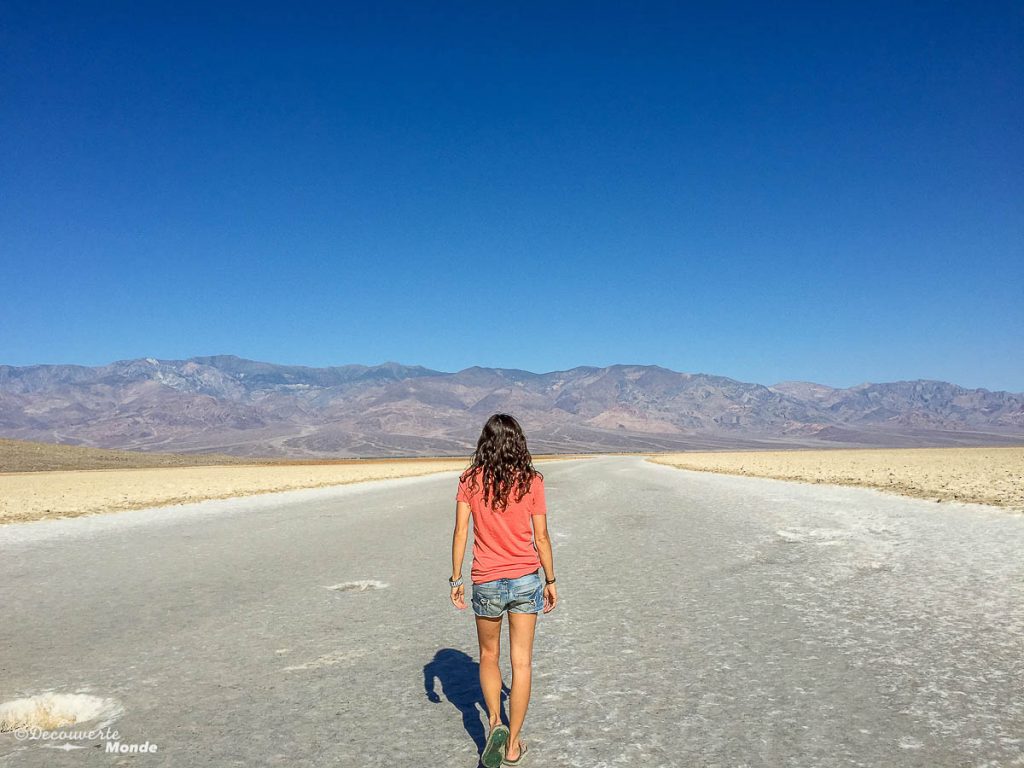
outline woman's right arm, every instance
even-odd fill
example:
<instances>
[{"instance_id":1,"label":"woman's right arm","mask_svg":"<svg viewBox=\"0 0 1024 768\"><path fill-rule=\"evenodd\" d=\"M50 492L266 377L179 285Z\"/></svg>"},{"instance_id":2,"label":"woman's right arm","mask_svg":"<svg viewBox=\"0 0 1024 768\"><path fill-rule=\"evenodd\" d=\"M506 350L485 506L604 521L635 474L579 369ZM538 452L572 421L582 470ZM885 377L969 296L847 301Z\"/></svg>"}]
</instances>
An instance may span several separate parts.
<instances>
[{"instance_id":1,"label":"woman's right arm","mask_svg":"<svg viewBox=\"0 0 1024 768\"><path fill-rule=\"evenodd\" d=\"M546 579L550 580L555 578L553 562L553 553L547 527L547 515L532 515L534 538L541 563L546 575Z\"/></svg>"},{"instance_id":2,"label":"woman's right arm","mask_svg":"<svg viewBox=\"0 0 1024 768\"><path fill-rule=\"evenodd\" d=\"M547 528L547 514L532 515L535 542L540 560L547 579L549 581L555 578L552 548ZM554 608L558 601L556 584L545 584L544 591L544 599L545 605L542 612L546 613Z\"/></svg>"}]
</instances>

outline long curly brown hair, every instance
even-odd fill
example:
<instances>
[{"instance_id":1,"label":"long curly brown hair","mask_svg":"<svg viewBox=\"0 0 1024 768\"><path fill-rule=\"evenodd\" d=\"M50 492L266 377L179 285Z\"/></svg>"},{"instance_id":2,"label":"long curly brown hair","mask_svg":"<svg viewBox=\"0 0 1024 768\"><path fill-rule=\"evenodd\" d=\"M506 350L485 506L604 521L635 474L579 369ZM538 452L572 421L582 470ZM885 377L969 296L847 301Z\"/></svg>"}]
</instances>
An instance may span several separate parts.
<instances>
[{"instance_id":1,"label":"long curly brown hair","mask_svg":"<svg viewBox=\"0 0 1024 768\"><path fill-rule=\"evenodd\" d=\"M505 511L513 486L516 490L515 498L517 503L528 493L534 476L543 477L542 473L534 468L524 432L515 418L509 414L497 413L488 418L481 432L472 464L462 475L460 479L469 478L469 488L476 489L478 477L482 477L484 501L491 499L490 505L492 509Z\"/></svg>"}]
</instances>

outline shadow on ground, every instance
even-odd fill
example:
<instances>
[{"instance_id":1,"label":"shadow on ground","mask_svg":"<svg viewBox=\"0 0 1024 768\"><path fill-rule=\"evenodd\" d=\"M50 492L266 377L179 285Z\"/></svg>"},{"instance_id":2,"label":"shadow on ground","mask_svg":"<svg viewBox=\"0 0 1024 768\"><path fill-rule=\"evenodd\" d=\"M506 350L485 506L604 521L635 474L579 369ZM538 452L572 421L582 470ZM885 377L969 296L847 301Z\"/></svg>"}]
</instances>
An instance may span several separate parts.
<instances>
[{"instance_id":1,"label":"shadow on ground","mask_svg":"<svg viewBox=\"0 0 1024 768\"><path fill-rule=\"evenodd\" d=\"M437 651L432 660L423 667L424 687L430 702L439 703L443 701L435 689L435 680L440 682L444 697L462 714L463 726L476 745L481 755L486 742L486 709L479 681L479 664L463 651L445 647ZM503 682L500 701L501 721L507 724L508 720L504 706L510 690Z\"/></svg>"}]
</instances>

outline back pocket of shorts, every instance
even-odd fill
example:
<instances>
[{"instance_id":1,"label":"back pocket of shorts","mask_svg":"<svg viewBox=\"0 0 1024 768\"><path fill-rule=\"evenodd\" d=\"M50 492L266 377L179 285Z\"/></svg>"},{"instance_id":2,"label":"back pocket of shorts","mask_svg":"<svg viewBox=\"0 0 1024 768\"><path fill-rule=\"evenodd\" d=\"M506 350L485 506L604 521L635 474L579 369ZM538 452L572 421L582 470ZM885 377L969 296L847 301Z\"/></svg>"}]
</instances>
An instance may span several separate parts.
<instances>
[{"instance_id":1,"label":"back pocket of shorts","mask_svg":"<svg viewBox=\"0 0 1024 768\"><path fill-rule=\"evenodd\" d=\"M476 607L482 610L487 610L496 605L500 602L500 597L498 593L492 593L481 590L474 590L472 594L471 602Z\"/></svg>"},{"instance_id":2,"label":"back pocket of shorts","mask_svg":"<svg viewBox=\"0 0 1024 768\"><path fill-rule=\"evenodd\" d=\"M524 585L511 596L512 601L521 607L527 603L531 603L536 608L539 601L542 601L543 588L541 584L537 583L530 586Z\"/></svg>"}]
</instances>

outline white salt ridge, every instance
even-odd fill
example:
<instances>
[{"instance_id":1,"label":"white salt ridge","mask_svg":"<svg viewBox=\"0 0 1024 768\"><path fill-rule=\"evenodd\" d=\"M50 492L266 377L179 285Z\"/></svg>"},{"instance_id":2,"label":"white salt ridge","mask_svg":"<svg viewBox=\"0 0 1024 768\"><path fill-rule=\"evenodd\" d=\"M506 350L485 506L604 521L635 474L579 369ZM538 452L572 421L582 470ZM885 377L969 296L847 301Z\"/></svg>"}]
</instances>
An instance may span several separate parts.
<instances>
[{"instance_id":1,"label":"white salt ridge","mask_svg":"<svg viewBox=\"0 0 1024 768\"><path fill-rule=\"evenodd\" d=\"M40 728L44 730L53 730L62 727L104 719L103 727L121 714L122 709L113 699L98 697L80 693L68 694L48 692L32 697L17 699L0 704L0 732L7 732L22 728Z\"/></svg>"},{"instance_id":2,"label":"white salt ridge","mask_svg":"<svg viewBox=\"0 0 1024 768\"><path fill-rule=\"evenodd\" d=\"M363 591L388 588L388 584L377 580L356 580L323 587L334 591Z\"/></svg>"}]
</instances>

